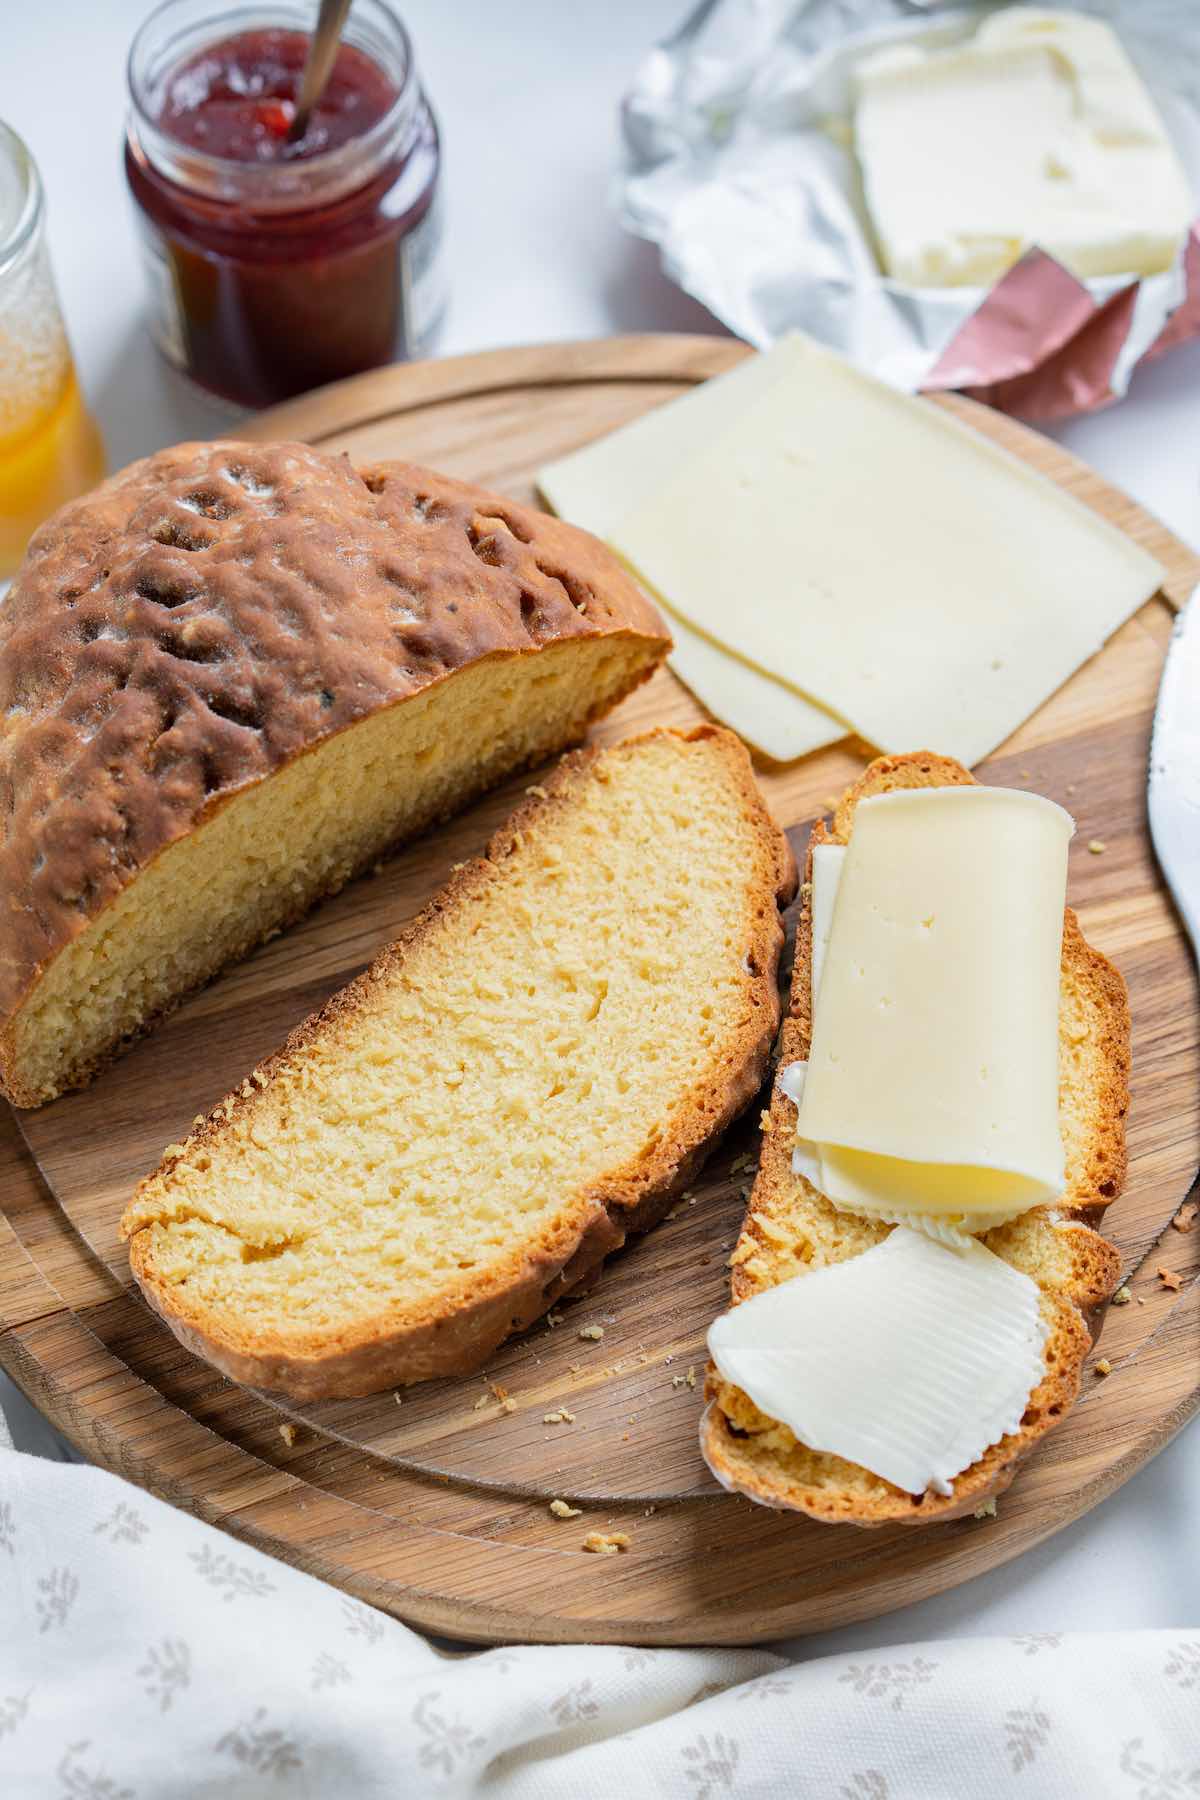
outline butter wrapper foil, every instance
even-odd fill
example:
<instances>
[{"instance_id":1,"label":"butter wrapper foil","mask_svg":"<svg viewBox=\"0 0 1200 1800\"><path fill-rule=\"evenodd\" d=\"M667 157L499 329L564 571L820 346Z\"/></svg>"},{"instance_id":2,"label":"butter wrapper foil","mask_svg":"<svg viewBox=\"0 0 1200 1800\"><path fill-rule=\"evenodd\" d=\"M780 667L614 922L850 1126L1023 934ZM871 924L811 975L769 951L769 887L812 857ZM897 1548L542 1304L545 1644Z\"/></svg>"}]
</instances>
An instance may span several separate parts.
<instances>
[{"instance_id":1,"label":"butter wrapper foil","mask_svg":"<svg viewBox=\"0 0 1200 1800\"><path fill-rule=\"evenodd\" d=\"M1095 409L1123 397L1136 364L1200 333L1200 220L1193 226L1172 268L1154 276L1078 280L1050 256L1034 247L991 288L912 288L884 276L876 260L852 144L852 70L862 55L891 44L948 45L968 37L992 7L946 8L901 0L703 0L675 33L649 53L622 105L625 162L618 201L626 228L659 246L666 272L742 338L764 350L790 329L802 329L899 388L959 390L1022 417L1049 420ZM1149 88L1196 195L1200 195L1200 4L1195 0L1078 0L1069 10L1102 18L1115 30Z\"/></svg>"}]
</instances>

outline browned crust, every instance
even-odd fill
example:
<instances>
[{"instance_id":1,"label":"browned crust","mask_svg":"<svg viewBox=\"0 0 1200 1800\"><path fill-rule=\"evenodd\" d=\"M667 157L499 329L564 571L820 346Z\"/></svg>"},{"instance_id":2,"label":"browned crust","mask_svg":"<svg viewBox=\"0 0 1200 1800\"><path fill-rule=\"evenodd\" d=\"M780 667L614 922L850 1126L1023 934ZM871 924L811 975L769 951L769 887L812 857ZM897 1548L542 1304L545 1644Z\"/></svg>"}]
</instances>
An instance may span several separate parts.
<instances>
[{"instance_id":1,"label":"browned crust","mask_svg":"<svg viewBox=\"0 0 1200 1800\"><path fill-rule=\"evenodd\" d=\"M1041 1288L1048 1327L1045 1374L1032 1394L1019 1432L1003 1439L953 1482L951 1495L914 1497L884 1482L885 1497L866 1503L848 1488L805 1486L787 1464L797 1441L708 1364L700 1449L721 1484L767 1506L803 1512L824 1522L869 1526L939 1522L969 1514L1009 1486L1020 1462L1067 1411L1077 1397L1082 1369L1122 1270L1117 1248L1093 1229L1123 1187L1126 1165L1125 1133L1130 1059L1130 1016L1124 981L1114 966L1085 940L1070 907L1064 917L1063 969L1089 992L1097 1017L1103 1073L1096 1099L1096 1121L1084 1157L1070 1170L1067 1191L1053 1209L1036 1209L1054 1230L1069 1233L1070 1276L1060 1289ZM836 810L831 831L819 820L810 837L789 1012L780 1035L778 1063L807 1059L811 1029L811 875L814 844L848 841L857 802L865 796L908 788L975 784L970 772L950 759L921 752L877 758L844 794ZM738 1243L770 1261L773 1247L753 1216L770 1213L773 1196L792 1183L789 1142L795 1125L790 1103L777 1091L773 1094L760 1165ZM754 1285L741 1264L735 1264L731 1284L732 1304L750 1296ZM988 1234L989 1244L1001 1251L1013 1226Z\"/></svg>"},{"instance_id":2,"label":"browned crust","mask_svg":"<svg viewBox=\"0 0 1200 1800\"><path fill-rule=\"evenodd\" d=\"M205 822L230 799L340 732L486 658L531 654L573 638L626 638L644 645L645 663L607 704L615 704L662 661L671 642L651 602L603 543L576 527L464 483L401 462L363 466L301 445L221 442L176 445L125 469L57 514L36 533L0 615L0 1002L0 1092L22 1107L53 1097L30 1088L16 1059L16 1016L43 972L167 847Z\"/></svg>"},{"instance_id":3,"label":"browned crust","mask_svg":"<svg viewBox=\"0 0 1200 1800\"><path fill-rule=\"evenodd\" d=\"M299 902L272 923L248 933L226 960L226 967L244 958L269 938L299 922L318 904L414 840L410 834L399 836L380 850L369 852L343 875L334 876L313 898ZM660 661L657 657L629 670L629 678L588 712L567 740L496 773L487 786L497 786L580 741L590 725L613 709L654 674ZM24 1083L17 1054L16 1036L23 1008L35 986L34 982L0 1031L0 1096L19 1109L34 1108L56 1098ZM209 976L179 991L164 1005L140 1021L138 1027L78 1068L62 1092L86 1086L107 1066L174 1012L184 1001L215 977ZM249 790L244 788L218 796L194 824L198 829ZM481 660L507 662L541 652L527 651L495 654ZM456 809L448 807L431 818L422 830L431 830L453 816ZM333 739L328 735L296 752L298 757L319 752ZM172 844L165 844L137 872L143 874ZM97 923L120 895L115 895L84 928ZM449 686L465 667L442 676L441 683ZM635 638L633 632L613 632L612 638ZM471 797L478 798L488 789L482 785ZM553 653L555 646L549 644L541 649ZM40 976L53 957L35 973Z\"/></svg>"},{"instance_id":4,"label":"browned crust","mask_svg":"<svg viewBox=\"0 0 1200 1800\"><path fill-rule=\"evenodd\" d=\"M304 1399L353 1396L436 1376L465 1374L479 1368L504 1337L527 1326L567 1291L585 1281L628 1235L655 1225L694 1176L715 1143L760 1088L780 1019L777 967L784 937L780 911L796 892L796 866L786 839L765 808L741 741L720 727L702 725L690 731L650 732L632 743L664 736L716 745L760 841L760 900L753 920L748 987L751 1006L745 1026L697 1091L667 1118L651 1152L573 1198L533 1241L516 1244L504 1260L470 1276L428 1316L394 1316L346 1331L314 1335L301 1351L280 1335L258 1334L252 1343L234 1344L223 1321L181 1309L178 1292L159 1278L152 1262L149 1233L132 1214L139 1195L171 1169L166 1160L139 1186L121 1228L130 1241L131 1268L148 1300L184 1344L236 1379ZM587 748L564 757L542 795L529 797L491 839L483 856L464 866L373 965L294 1031L284 1045L192 1131L183 1148L187 1154L217 1140L232 1120L256 1104L262 1086L293 1052L318 1038L328 1024L359 1006L371 987L391 974L438 919L495 878L497 867L518 843L555 809L568 806L605 751Z\"/></svg>"}]
</instances>

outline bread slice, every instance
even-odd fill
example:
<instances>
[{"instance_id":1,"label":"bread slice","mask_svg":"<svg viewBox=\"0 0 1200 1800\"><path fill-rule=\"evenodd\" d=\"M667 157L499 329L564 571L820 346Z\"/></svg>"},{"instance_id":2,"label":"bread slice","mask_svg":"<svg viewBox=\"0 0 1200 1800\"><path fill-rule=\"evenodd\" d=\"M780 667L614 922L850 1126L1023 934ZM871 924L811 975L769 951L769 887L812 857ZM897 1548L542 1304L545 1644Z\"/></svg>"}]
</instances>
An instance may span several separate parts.
<instances>
[{"instance_id":1,"label":"bread slice","mask_svg":"<svg viewBox=\"0 0 1200 1800\"><path fill-rule=\"evenodd\" d=\"M821 1521L873 1526L891 1523L926 1524L967 1514L1009 1485L1019 1461L1072 1405L1101 1311L1120 1277L1117 1249L1093 1229L1124 1183L1130 1025L1124 981L1112 965L1085 942L1072 910L1065 911L1060 1002L1060 1118L1066 1153L1067 1182L1063 1197L1051 1207L1037 1207L982 1239L990 1249L1037 1282L1047 1328L1044 1376L1031 1395L1019 1432L1004 1438L953 1482L951 1496L913 1496L847 1460L810 1450L709 1365L700 1444L707 1463L722 1484L766 1505L802 1511ZM762 1158L733 1260L733 1304L789 1278L853 1257L883 1239L894 1227L837 1211L791 1164L797 1109L776 1087L765 1119ZM974 778L956 762L926 753L879 757L843 796L829 831L821 821L812 832L789 1011L780 1035L779 1067L808 1058L811 1029L811 845L850 840L858 800L899 789L971 784Z\"/></svg>"},{"instance_id":2,"label":"bread slice","mask_svg":"<svg viewBox=\"0 0 1200 1800\"><path fill-rule=\"evenodd\" d=\"M126 469L41 527L0 613L0 1093L32 1107L88 1080L98 1067L188 993L396 846L516 771L560 752L657 668L671 642L653 607L613 555L588 533L474 487L403 463L354 465L303 445L223 442L174 446Z\"/></svg>"},{"instance_id":3,"label":"bread slice","mask_svg":"<svg viewBox=\"0 0 1200 1800\"><path fill-rule=\"evenodd\" d=\"M606 750L572 754L377 962L304 1024L141 1183L123 1219L134 1273L148 1298L183 1342L236 1378L305 1398L353 1395L478 1368L507 1334L525 1327L634 1232L655 1223L694 1174L715 1140L759 1089L779 1020L780 909L794 893L797 873L785 838L766 812L740 740L713 726L683 734L665 729Z\"/></svg>"}]
</instances>

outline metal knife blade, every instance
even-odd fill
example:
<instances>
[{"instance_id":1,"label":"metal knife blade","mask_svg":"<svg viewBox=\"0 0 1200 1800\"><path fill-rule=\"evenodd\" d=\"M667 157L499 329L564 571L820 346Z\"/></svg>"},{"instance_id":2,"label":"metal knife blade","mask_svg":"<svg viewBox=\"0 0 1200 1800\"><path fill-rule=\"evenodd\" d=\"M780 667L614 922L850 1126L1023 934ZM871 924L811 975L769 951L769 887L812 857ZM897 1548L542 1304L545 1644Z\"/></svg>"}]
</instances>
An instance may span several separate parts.
<instances>
[{"instance_id":1,"label":"metal knife blade","mask_svg":"<svg viewBox=\"0 0 1200 1800\"><path fill-rule=\"evenodd\" d=\"M1151 740L1148 799L1150 829L1158 861L1195 948L1200 955L1200 585L1178 614L1162 675Z\"/></svg>"}]
</instances>

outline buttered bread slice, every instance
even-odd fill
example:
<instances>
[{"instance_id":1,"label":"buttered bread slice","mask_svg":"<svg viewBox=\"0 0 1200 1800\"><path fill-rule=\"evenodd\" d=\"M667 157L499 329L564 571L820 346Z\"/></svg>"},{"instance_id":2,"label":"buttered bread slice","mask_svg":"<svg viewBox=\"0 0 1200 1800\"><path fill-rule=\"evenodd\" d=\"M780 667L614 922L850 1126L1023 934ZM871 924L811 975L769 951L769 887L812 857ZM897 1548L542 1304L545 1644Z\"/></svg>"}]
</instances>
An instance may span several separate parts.
<instances>
[{"instance_id":1,"label":"buttered bread slice","mask_svg":"<svg viewBox=\"0 0 1200 1800\"><path fill-rule=\"evenodd\" d=\"M914 1493L841 1456L811 1448L710 1364L700 1445L721 1483L766 1504L798 1510L825 1521L867 1525L932 1522L970 1512L1009 1484L1019 1460L1074 1401L1097 1316L1118 1281L1117 1250L1093 1228L1121 1189L1125 1168L1124 1122L1128 1099L1129 1015L1123 980L1106 959L1087 944L1070 909L1065 912L1058 991L1058 1120L1066 1166L1061 1194L964 1243L960 1231L944 1232L958 1252L931 1239L941 1222L926 1219L923 1232L835 1207L810 1179L809 1158L797 1145L797 1065L810 1066L813 1037L813 941L822 957L822 921L814 915L813 854L850 841L859 802L907 790L975 786L961 765L927 753L879 758L843 797L830 830L821 822L812 833L790 1008L782 1029L777 1080L765 1128L761 1163L733 1261L733 1307L716 1338L726 1338L740 1302L772 1294L769 1311L777 1315L785 1284L826 1271L803 1313L847 1323L837 1296L874 1294L876 1349L889 1365L934 1356L940 1317L943 1352L954 1379L937 1379L943 1397L956 1391L967 1412L989 1383L1002 1396L1013 1387L1006 1358L1027 1371L997 1442L981 1436L950 1468L962 1473ZM857 1419L854 1435L865 1444L887 1438L892 1465L897 1467L897 1418L871 1414L871 1392L890 1390L866 1368L866 1392L842 1397ZM888 1243L886 1258L872 1257L870 1283L830 1274ZM939 1421L939 1434L970 1443L971 1418ZM906 1401L928 1435L930 1396L924 1388ZM770 1360L782 1323L766 1322L763 1351ZM894 894L880 900L881 917L898 917ZM840 1382L835 1370L823 1387L820 1411ZM830 1347L822 1343L806 1368L809 1378ZM858 1343L846 1347L847 1360L864 1361ZM793 1305L801 1305L806 1281L798 1280ZM1027 1295L1031 1318L1019 1319Z\"/></svg>"},{"instance_id":2,"label":"buttered bread slice","mask_svg":"<svg viewBox=\"0 0 1200 1800\"><path fill-rule=\"evenodd\" d=\"M634 1232L654 1224L761 1082L779 1020L780 909L795 891L794 859L756 789L746 752L732 733L705 726L684 734L664 729L607 750L573 753L374 965L304 1024L141 1183L123 1219L134 1275L179 1339L232 1376L303 1398L350 1395L478 1368L505 1336L526 1326Z\"/></svg>"}]
</instances>

